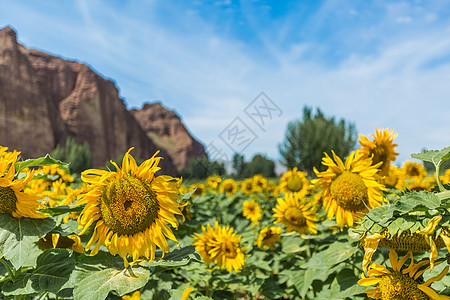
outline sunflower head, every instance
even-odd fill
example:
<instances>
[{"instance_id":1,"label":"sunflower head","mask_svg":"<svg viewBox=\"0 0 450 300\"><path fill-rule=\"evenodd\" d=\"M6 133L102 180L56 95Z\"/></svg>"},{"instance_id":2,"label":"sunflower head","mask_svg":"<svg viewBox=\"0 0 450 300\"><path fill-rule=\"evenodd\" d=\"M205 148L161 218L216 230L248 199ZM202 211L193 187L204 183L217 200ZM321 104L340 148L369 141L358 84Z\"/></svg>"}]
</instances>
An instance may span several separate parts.
<instances>
[{"instance_id":1,"label":"sunflower head","mask_svg":"<svg viewBox=\"0 0 450 300\"><path fill-rule=\"evenodd\" d=\"M265 248L275 249L275 245L276 241L281 243L281 238L282 228L277 226L271 226L269 227L263 228L259 233L257 239L258 240L254 243L261 249L267 249Z\"/></svg>"},{"instance_id":2,"label":"sunflower head","mask_svg":"<svg viewBox=\"0 0 450 300\"><path fill-rule=\"evenodd\" d=\"M248 195L253 193L254 191L254 182L252 178L247 178L240 184L241 190L242 190L244 194Z\"/></svg>"},{"instance_id":3,"label":"sunflower head","mask_svg":"<svg viewBox=\"0 0 450 300\"><path fill-rule=\"evenodd\" d=\"M262 217L261 212L261 207L254 199L250 201L244 201L243 206L243 216L248 219L253 223L258 224Z\"/></svg>"},{"instance_id":4,"label":"sunflower head","mask_svg":"<svg viewBox=\"0 0 450 300\"><path fill-rule=\"evenodd\" d=\"M412 253L408 252L404 257L399 260L396 251L391 249L389 252L389 258L392 268L388 269L380 264L373 263L369 266L368 277L366 277L362 273L362 278L358 282L359 285L366 286L377 285L376 288L367 290L366 293L370 298L391 300L402 299L427 300L430 299L447 299L437 294L433 289L429 287L431 283L442 279L448 272L449 266L446 266L442 272L437 276L431 278L424 282L422 275L429 267L421 268L427 265L429 261L425 260L415 264L413 261ZM409 267L403 268L404 263L408 260L411 256Z\"/></svg>"},{"instance_id":5,"label":"sunflower head","mask_svg":"<svg viewBox=\"0 0 450 300\"><path fill-rule=\"evenodd\" d=\"M197 184L192 184L189 189L190 191L194 191L191 196L193 197L196 196L204 195L206 192L205 185L200 183L195 183Z\"/></svg>"},{"instance_id":6,"label":"sunflower head","mask_svg":"<svg viewBox=\"0 0 450 300\"><path fill-rule=\"evenodd\" d=\"M301 234L306 233L304 232L308 231L313 234L317 233L315 222L317 221L316 208L313 203L309 201L305 198L299 199L298 194L285 194L284 198L278 198L276 208L273 209L274 212L273 217L276 218L273 224L282 223L287 227L287 231L296 231Z\"/></svg>"},{"instance_id":7,"label":"sunflower head","mask_svg":"<svg viewBox=\"0 0 450 300\"><path fill-rule=\"evenodd\" d=\"M47 214L40 213L36 210L43 208L43 204L39 201L42 197L33 195L23 192L25 185L29 183L34 177L34 172L30 171L26 176L20 179L15 177L15 164L20 153L21 152L14 152L10 155L6 155L3 153L4 158L0 159L0 213L8 213L17 218L27 217L30 218L46 218Z\"/></svg>"},{"instance_id":8,"label":"sunflower head","mask_svg":"<svg viewBox=\"0 0 450 300\"><path fill-rule=\"evenodd\" d=\"M96 244L90 255L95 255L103 243L113 255L118 254L123 258L126 266L128 266L127 256L131 256L134 262L140 257L155 260L155 250L157 246L165 253L170 251L166 238L177 241L169 225L177 229L178 221L175 215L182 215L180 208L185 205L180 202L179 189L182 181L167 175L156 176L155 174L159 169L158 164L161 159L155 155L138 166L135 160L129 153L133 147L124 156L121 169L113 161L112 163L116 168L116 172L93 169L87 170L82 173L82 180L90 185L89 192L81 196L80 204L86 204L78 219L79 229L83 228L80 234L84 233L92 223L95 223L94 234L86 246L86 250Z\"/></svg>"},{"instance_id":9,"label":"sunflower head","mask_svg":"<svg viewBox=\"0 0 450 300\"><path fill-rule=\"evenodd\" d=\"M300 198L307 194L310 188L310 184L306 176L308 175L304 172L299 171L296 167L291 170L289 170L281 176L279 186L281 191L285 193L298 193Z\"/></svg>"},{"instance_id":10,"label":"sunflower head","mask_svg":"<svg viewBox=\"0 0 450 300\"><path fill-rule=\"evenodd\" d=\"M237 186L236 182L232 179L225 179L221 184L219 188L219 190L221 193L225 193L227 196L231 196L235 194L237 190Z\"/></svg>"},{"instance_id":11,"label":"sunflower head","mask_svg":"<svg viewBox=\"0 0 450 300\"><path fill-rule=\"evenodd\" d=\"M207 264L213 263L222 269L226 269L229 273L233 271L240 272L245 265L245 256L244 252L246 249L240 246L241 237L237 235L233 228L231 228L227 225L226 227L220 227L216 220L214 229L208 224L206 229L203 225L202 230L203 234L199 234L195 233L196 237L194 237L194 245L197 251L205 262Z\"/></svg>"},{"instance_id":12,"label":"sunflower head","mask_svg":"<svg viewBox=\"0 0 450 300\"><path fill-rule=\"evenodd\" d=\"M205 182L206 187L208 187L214 190L217 190L219 186L222 181L221 177L219 176L208 176Z\"/></svg>"},{"instance_id":13,"label":"sunflower head","mask_svg":"<svg viewBox=\"0 0 450 300\"><path fill-rule=\"evenodd\" d=\"M267 185L268 180L264 176L260 174L257 174L253 176L253 186L254 192L261 193L265 192Z\"/></svg>"},{"instance_id":14,"label":"sunflower head","mask_svg":"<svg viewBox=\"0 0 450 300\"><path fill-rule=\"evenodd\" d=\"M392 128L390 133L388 129L376 129L376 135L371 134L373 138L373 142L363 135L359 135L359 142L361 146L361 151L364 153L365 157L372 157L372 164L375 165L381 162L381 164L379 167L381 175L387 175L389 172L389 167L391 162L395 160L398 153L396 153L394 148L399 145L393 144L393 140L397 135Z\"/></svg>"},{"instance_id":15,"label":"sunflower head","mask_svg":"<svg viewBox=\"0 0 450 300\"><path fill-rule=\"evenodd\" d=\"M39 248L43 250L59 248L64 249L70 249L81 253L85 252L83 247L79 236L72 234L73 235L63 236L58 233L47 233L45 237L41 238L38 242L35 243Z\"/></svg>"},{"instance_id":16,"label":"sunflower head","mask_svg":"<svg viewBox=\"0 0 450 300\"><path fill-rule=\"evenodd\" d=\"M427 173L425 166L421 163L410 161L405 161L402 166L402 171L406 180L414 180L416 179L426 177Z\"/></svg>"},{"instance_id":17,"label":"sunflower head","mask_svg":"<svg viewBox=\"0 0 450 300\"><path fill-rule=\"evenodd\" d=\"M319 177L314 183L321 188L321 197L329 219L335 216L337 224L341 229L345 226L352 227L355 221L360 221L360 216L368 212L368 208L373 208L381 205L383 197L381 192L386 188L376 180L376 174L381 163L373 165L371 158L366 158L362 152L354 152L350 153L345 163L333 152L334 161L325 153L322 164L329 168L323 172L318 172L315 168L315 173Z\"/></svg>"}]
</instances>

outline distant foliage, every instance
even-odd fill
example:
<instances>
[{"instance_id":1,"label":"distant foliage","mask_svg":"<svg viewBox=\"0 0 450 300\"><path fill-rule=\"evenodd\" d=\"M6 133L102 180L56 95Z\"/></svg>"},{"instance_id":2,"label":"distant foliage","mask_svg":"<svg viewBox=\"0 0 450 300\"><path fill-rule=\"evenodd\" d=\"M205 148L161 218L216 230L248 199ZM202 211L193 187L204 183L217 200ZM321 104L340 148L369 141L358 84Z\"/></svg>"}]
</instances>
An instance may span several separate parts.
<instances>
[{"instance_id":1,"label":"distant foliage","mask_svg":"<svg viewBox=\"0 0 450 300\"><path fill-rule=\"evenodd\" d=\"M232 161L232 166L235 172L235 176L238 178L248 178L253 176L257 174L260 174L266 177L275 177L275 163L263 155L259 154L254 155L250 162L245 162L244 156L238 153L234 153Z\"/></svg>"},{"instance_id":2,"label":"distant foliage","mask_svg":"<svg viewBox=\"0 0 450 300\"><path fill-rule=\"evenodd\" d=\"M279 145L279 150L282 157L282 162L286 167L291 168L297 167L302 170L306 171L309 175L314 176L313 169L315 166L320 172L326 169L321 163L324 151L332 156L331 149L340 157L346 157L355 146L357 139L357 135L354 123L347 123L343 118L337 123L333 117L327 118L319 108L313 117L311 108L305 106L303 110L303 119L289 122L286 130L284 142Z\"/></svg>"},{"instance_id":3,"label":"distant foliage","mask_svg":"<svg viewBox=\"0 0 450 300\"><path fill-rule=\"evenodd\" d=\"M89 146L86 142L81 145L76 143L75 139L69 137L66 141L64 146L59 145L51 152L51 156L55 159L70 163L69 167L72 173L80 173L85 170L93 167L92 163L92 159L91 152Z\"/></svg>"},{"instance_id":4,"label":"distant foliage","mask_svg":"<svg viewBox=\"0 0 450 300\"><path fill-rule=\"evenodd\" d=\"M177 176L182 177L185 179L193 178L191 179L205 179L209 176L219 175L221 176L227 173L226 171L224 163L220 163L217 161L211 161L206 157L199 158L192 158L189 162L188 166L180 171L179 169Z\"/></svg>"}]
</instances>

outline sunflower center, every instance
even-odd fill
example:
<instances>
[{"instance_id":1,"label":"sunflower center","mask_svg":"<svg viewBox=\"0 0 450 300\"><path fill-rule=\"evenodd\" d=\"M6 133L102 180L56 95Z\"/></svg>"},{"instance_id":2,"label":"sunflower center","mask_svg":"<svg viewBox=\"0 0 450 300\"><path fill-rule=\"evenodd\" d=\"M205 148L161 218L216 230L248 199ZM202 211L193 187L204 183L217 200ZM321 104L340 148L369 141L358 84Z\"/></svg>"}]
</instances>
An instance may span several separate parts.
<instances>
[{"instance_id":1,"label":"sunflower center","mask_svg":"<svg viewBox=\"0 0 450 300\"><path fill-rule=\"evenodd\" d=\"M297 175L291 175L287 180L287 187L290 191L297 192L301 190L303 186L303 182L301 178Z\"/></svg>"},{"instance_id":2,"label":"sunflower center","mask_svg":"<svg viewBox=\"0 0 450 300\"><path fill-rule=\"evenodd\" d=\"M379 245L386 248L403 251L424 252L430 251L431 248L426 239L424 235L417 233L411 233L408 231L404 231L399 235L391 236L389 232L386 230L382 232L383 238L380 240ZM438 249L443 248L445 244L440 236L437 238L432 238Z\"/></svg>"},{"instance_id":3,"label":"sunflower center","mask_svg":"<svg viewBox=\"0 0 450 300\"><path fill-rule=\"evenodd\" d=\"M362 178L358 174L346 171L341 174L335 179L333 181L330 188L332 197L336 200L337 204L341 207L347 210L354 211L359 211L364 210L365 206L364 203L367 202L368 197L367 188Z\"/></svg>"},{"instance_id":4,"label":"sunflower center","mask_svg":"<svg viewBox=\"0 0 450 300\"><path fill-rule=\"evenodd\" d=\"M295 225L298 226L304 226L306 223L306 219L303 215L301 210L299 208L295 207L291 207L287 208L284 214L285 219L290 223Z\"/></svg>"},{"instance_id":5,"label":"sunflower center","mask_svg":"<svg viewBox=\"0 0 450 300\"><path fill-rule=\"evenodd\" d=\"M233 190L233 185L229 183L224 186L224 191L227 192L232 192Z\"/></svg>"},{"instance_id":6,"label":"sunflower center","mask_svg":"<svg viewBox=\"0 0 450 300\"><path fill-rule=\"evenodd\" d=\"M429 300L430 298L423 292L417 287L417 283L411 278L407 275L402 274L398 272L394 272L394 273L383 276L377 287L380 292L382 296L381 299L386 300L402 299L419 300Z\"/></svg>"},{"instance_id":7,"label":"sunflower center","mask_svg":"<svg viewBox=\"0 0 450 300\"><path fill-rule=\"evenodd\" d=\"M226 257L229 258L235 258L237 254L236 252L236 248L231 241L228 241L222 245L223 252Z\"/></svg>"},{"instance_id":8,"label":"sunflower center","mask_svg":"<svg viewBox=\"0 0 450 300\"><path fill-rule=\"evenodd\" d=\"M379 169L383 169L384 166L390 162L387 161L388 155L388 150L385 145L376 145L375 147L370 150L370 154L373 155L372 160L372 165L374 165L380 162L382 162L382 164Z\"/></svg>"},{"instance_id":9,"label":"sunflower center","mask_svg":"<svg viewBox=\"0 0 450 300\"><path fill-rule=\"evenodd\" d=\"M121 235L131 235L144 231L149 228L158 216L159 209L159 205L156 194L148 183L132 176L122 177L109 183L102 195L100 208L105 224L115 232Z\"/></svg>"},{"instance_id":10,"label":"sunflower center","mask_svg":"<svg viewBox=\"0 0 450 300\"><path fill-rule=\"evenodd\" d=\"M10 213L16 210L16 206L17 198L15 194L14 190L9 187L0 187L0 213Z\"/></svg>"}]
</instances>

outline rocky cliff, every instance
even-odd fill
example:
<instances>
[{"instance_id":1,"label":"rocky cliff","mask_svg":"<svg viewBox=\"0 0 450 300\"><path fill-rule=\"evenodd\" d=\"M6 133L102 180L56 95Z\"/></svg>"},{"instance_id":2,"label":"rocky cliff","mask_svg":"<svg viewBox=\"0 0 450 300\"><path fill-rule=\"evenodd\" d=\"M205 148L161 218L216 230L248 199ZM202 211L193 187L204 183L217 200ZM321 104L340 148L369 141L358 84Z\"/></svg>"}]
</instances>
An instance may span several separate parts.
<instances>
[{"instance_id":1,"label":"rocky cliff","mask_svg":"<svg viewBox=\"0 0 450 300\"><path fill-rule=\"evenodd\" d=\"M17 42L16 33L9 27L0 30L0 144L21 151L25 158L41 156L52 151L58 143L63 143L67 137L74 137L78 143L88 142L95 166L102 166L110 159L116 158L127 151L129 147L135 147L132 153L134 157L145 158L151 157L159 148L147 134L149 129L144 130L132 114L128 111L124 102L119 98L117 89L112 81L104 79L86 65L78 62L65 60L36 50L26 48ZM171 174L175 173L177 166L181 166L177 158L175 165L171 157L174 150L169 147L168 151L161 149L163 173ZM167 135L162 135L161 140L167 139Z\"/></svg>"},{"instance_id":2,"label":"rocky cliff","mask_svg":"<svg viewBox=\"0 0 450 300\"><path fill-rule=\"evenodd\" d=\"M134 109L130 110L131 112L150 138L154 141L156 145L166 150L172 159L175 166L179 169L183 168L187 166L190 158L206 156L204 146L194 139L183 124L179 116L174 112L163 107L161 103L157 102L155 103L145 103L142 108L138 110Z\"/></svg>"}]
</instances>

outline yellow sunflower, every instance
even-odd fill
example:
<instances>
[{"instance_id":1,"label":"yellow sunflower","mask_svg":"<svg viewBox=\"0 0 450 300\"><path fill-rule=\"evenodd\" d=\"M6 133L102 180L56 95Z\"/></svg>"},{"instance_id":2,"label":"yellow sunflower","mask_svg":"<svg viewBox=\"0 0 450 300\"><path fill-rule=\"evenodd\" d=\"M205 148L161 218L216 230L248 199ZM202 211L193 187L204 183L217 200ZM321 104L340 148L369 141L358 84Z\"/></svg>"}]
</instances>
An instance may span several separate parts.
<instances>
[{"instance_id":1,"label":"yellow sunflower","mask_svg":"<svg viewBox=\"0 0 450 300\"><path fill-rule=\"evenodd\" d=\"M363 153L353 151L348 157L344 165L341 159L333 152L334 162L326 153L321 163L329 168L325 172L319 172L314 168L315 173L319 177L315 182L321 189L321 196L323 200L323 206L326 210L329 221L335 215L337 224L341 229L345 226L352 227L355 221L359 221L362 214L368 213L368 208L373 208L381 205L383 197L382 192L386 187L375 180L381 161L373 166L371 158L365 158Z\"/></svg>"},{"instance_id":2,"label":"yellow sunflower","mask_svg":"<svg viewBox=\"0 0 450 300\"><path fill-rule=\"evenodd\" d=\"M427 174L425 166L421 163L409 161L405 161L402 166L402 168L401 168L406 180L414 180L418 178L422 178L426 176Z\"/></svg>"},{"instance_id":3,"label":"yellow sunflower","mask_svg":"<svg viewBox=\"0 0 450 300\"><path fill-rule=\"evenodd\" d=\"M8 156L8 159L0 159L0 213L10 213L13 217L18 218L26 217L31 218L47 218L47 215L36 211L43 207L43 203L39 202L42 198L37 196L28 194L23 192L25 185L33 179L34 175L33 171L29 172L26 177L19 179L15 179L15 168L14 164L17 162L17 158L20 152L14 152L14 154Z\"/></svg>"},{"instance_id":4,"label":"yellow sunflower","mask_svg":"<svg viewBox=\"0 0 450 300\"><path fill-rule=\"evenodd\" d=\"M168 223L177 230L179 224L175 215L183 216L180 209L184 204L179 202L179 188L182 181L167 175L155 176L155 172L159 170L158 164L162 157L156 157L159 151L154 156L137 166L135 159L128 153L134 148L130 148L124 156L121 170L115 163L111 162L116 167L116 172L93 169L84 171L81 176L82 180L92 186L89 192L81 196L77 204L86 204L78 219L79 229L83 228L79 235L84 234L91 224L95 223L94 233L86 246L86 250L96 244L90 254L94 255L98 253L100 247L103 243L113 255L118 254L124 261L126 268L129 264L126 256L131 256L133 263L142 256L151 260L155 259L156 246L162 250L163 254L169 252L169 248L166 238L177 241Z\"/></svg>"},{"instance_id":5,"label":"yellow sunflower","mask_svg":"<svg viewBox=\"0 0 450 300\"><path fill-rule=\"evenodd\" d=\"M371 134L375 140L371 141L363 135L359 135L359 142L362 147L361 150L366 157L372 157L372 164L375 165L381 162L382 163L379 167L381 175L388 175L390 163L395 160L398 153L396 153L394 148L399 145L392 143L397 134L392 128L390 133L388 129L376 129L376 135Z\"/></svg>"},{"instance_id":6,"label":"yellow sunflower","mask_svg":"<svg viewBox=\"0 0 450 300\"><path fill-rule=\"evenodd\" d=\"M265 192L267 184L267 178L260 174L257 174L253 176L253 188L254 192L258 193L262 193Z\"/></svg>"},{"instance_id":7,"label":"yellow sunflower","mask_svg":"<svg viewBox=\"0 0 450 300\"><path fill-rule=\"evenodd\" d=\"M252 178L246 178L240 185L240 187L244 194L248 195L253 193L254 191L253 186L254 188L254 182Z\"/></svg>"},{"instance_id":8,"label":"yellow sunflower","mask_svg":"<svg viewBox=\"0 0 450 300\"><path fill-rule=\"evenodd\" d=\"M199 183L195 183L197 184L192 184L189 189L189 191L195 191L190 195L193 197L203 195L206 193L205 186L206 185Z\"/></svg>"},{"instance_id":9,"label":"yellow sunflower","mask_svg":"<svg viewBox=\"0 0 450 300\"><path fill-rule=\"evenodd\" d=\"M212 262L222 269L226 269L229 273L233 271L240 272L245 265L245 253L244 255L245 248L240 247L241 236L238 236L234 229L228 225L225 227L220 227L216 220L214 229L208 224L207 230L203 225L202 227L203 235L195 233L196 237L193 238L195 242L193 244L198 252L207 265Z\"/></svg>"},{"instance_id":10,"label":"yellow sunflower","mask_svg":"<svg viewBox=\"0 0 450 300\"><path fill-rule=\"evenodd\" d=\"M422 269L421 268L430 262L425 260L414 265L412 253L408 252L404 257L399 260L395 250L390 249L389 254L389 259L392 267L392 271L379 264L373 263L369 266L368 277L362 273L358 284L362 286L371 286L377 284L376 288L367 290L366 293L369 297L374 299L391 300L399 299L424 300L431 299L435 300L450 299L450 297L438 294L435 290L430 287L431 283L441 280L448 272L450 266L446 266L439 275L431 278L424 282L421 276L429 267ZM409 257L411 257L410 265L406 268L401 268Z\"/></svg>"},{"instance_id":11,"label":"yellow sunflower","mask_svg":"<svg viewBox=\"0 0 450 300\"><path fill-rule=\"evenodd\" d=\"M281 238L282 228L277 226L271 226L269 227L263 228L259 233L257 239L255 243L258 247L259 248L264 250L265 248L275 249L275 245L276 241L281 243Z\"/></svg>"},{"instance_id":12,"label":"yellow sunflower","mask_svg":"<svg viewBox=\"0 0 450 300\"><path fill-rule=\"evenodd\" d=\"M237 190L237 186L236 182L232 179L225 179L221 184L219 188L219 191L222 193L226 193L227 196L231 196L235 194Z\"/></svg>"},{"instance_id":13,"label":"yellow sunflower","mask_svg":"<svg viewBox=\"0 0 450 300\"><path fill-rule=\"evenodd\" d=\"M16 150L13 150L13 152L8 151L8 147L4 147L0 145L0 159L4 160L2 159L8 160L14 157L17 158L19 156L20 152Z\"/></svg>"},{"instance_id":14,"label":"yellow sunflower","mask_svg":"<svg viewBox=\"0 0 450 300\"><path fill-rule=\"evenodd\" d=\"M360 242L364 247L365 253L363 261L363 268L365 271L369 264L373 255L377 249L379 245L383 247L395 250L418 252L421 253L431 251L429 261L430 261L431 269L434 267L434 263L438 255L438 249L439 249L445 246L450 253L450 231L447 227L442 227L437 236L435 233L435 229L443 217L440 215L434 217L430 220L425 228L415 231L417 232L404 231L396 235L392 236L387 229L383 230L382 232L363 237Z\"/></svg>"},{"instance_id":15,"label":"yellow sunflower","mask_svg":"<svg viewBox=\"0 0 450 300\"><path fill-rule=\"evenodd\" d=\"M243 206L243 216L248 219L253 223L254 223L258 224L262 217L261 212L261 207L254 199L250 201L244 201Z\"/></svg>"},{"instance_id":16,"label":"yellow sunflower","mask_svg":"<svg viewBox=\"0 0 450 300\"><path fill-rule=\"evenodd\" d=\"M302 234L308 231L313 234L317 234L316 226L314 222L317 221L316 213L316 209L313 203L304 198L300 200L297 194L285 194L283 199L278 197L276 208L273 209L274 212L273 217L277 219L273 222L276 224L281 223L287 226L287 231L295 231Z\"/></svg>"},{"instance_id":17,"label":"yellow sunflower","mask_svg":"<svg viewBox=\"0 0 450 300\"><path fill-rule=\"evenodd\" d=\"M80 237L74 234L66 236L62 236L61 234L57 233L47 233L45 237L41 238L39 241L35 243L39 248L43 250L59 248L66 249L70 249L81 253L85 253L84 249L81 243Z\"/></svg>"},{"instance_id":18,"label":"yellow sunflower","mask_svg":"<svg viewBox=\"0 0 450 300\"><path fill-rule=\"evenodd\" d=\"M298 193L300 198L304 196L308 193L310 186L309 180L305 177L308 175L304 172L298 171L297 167L296 167L288 171L281 176L279 186L281 191L285 193Z\"/></svg>"},{"instance_id":19,"label":"yellow sunflower","mask_svg":"<svg viewBox=\"0 0 450 300\"><path fill-rule=\"evenodd\" d=\"M443 177L442 175L440 178L440 179L443 184L449 184L450 182L450 168L446 170Z\"/></svg>"},{"instance_id":20,"label":"yellow sunflower","mask_svg":"<svg viewBox=\"0 0 450 300\"><path fill-rule=\"evenodd\" d=\"M219 176L208 176L205 182L206 187L209 187L213 189L213 190L217 190L219 186L222 181L221 177Z\"/></svg>"}]
</instances>

